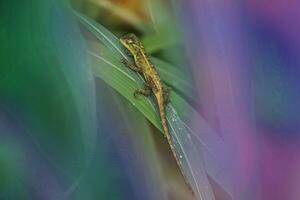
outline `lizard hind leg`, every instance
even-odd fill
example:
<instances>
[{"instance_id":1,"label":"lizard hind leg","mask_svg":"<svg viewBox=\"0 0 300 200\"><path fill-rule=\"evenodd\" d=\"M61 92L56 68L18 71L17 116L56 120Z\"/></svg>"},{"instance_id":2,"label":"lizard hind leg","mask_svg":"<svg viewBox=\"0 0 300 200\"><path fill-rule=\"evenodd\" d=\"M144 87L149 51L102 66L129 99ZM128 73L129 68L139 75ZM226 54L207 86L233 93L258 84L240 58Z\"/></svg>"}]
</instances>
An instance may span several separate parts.
<instances>
[{"instance_id":1,"label":"lizard hind leg","mask_svg":"<svg viewBox=\"0 0 300 200\"><path fill-rule=\"evenodd\" d=\"M170 88L172 87L166 86L164 83L163 88L164 101L166 104L170 103L170 94L172 89Z\"/></svg>"},{"instance_id":2,"label":"lizard hind leg","mask_svg":"<svg viewBox=\"0 0 300 200\"><path fill-rule=\"evenodd\" d=\"M150 96L151 92L151 87L150 89L149 85L145 84L144 88L135 90L134 93L134 97L137 98L138 98L139 95L142 95L147 97Z\"/></svg>"}]
</instances>

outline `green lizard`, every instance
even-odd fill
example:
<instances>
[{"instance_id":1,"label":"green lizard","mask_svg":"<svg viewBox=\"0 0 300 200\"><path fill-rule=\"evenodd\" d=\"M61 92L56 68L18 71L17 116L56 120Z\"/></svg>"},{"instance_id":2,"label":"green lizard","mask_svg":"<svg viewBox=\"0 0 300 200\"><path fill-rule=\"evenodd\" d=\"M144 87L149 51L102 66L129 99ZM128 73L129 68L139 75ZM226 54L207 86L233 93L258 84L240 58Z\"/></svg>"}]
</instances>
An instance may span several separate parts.
<instances>
[{"instance_id":1,"label":"green lizard","mask_svg":"<svg viewBox=\"0 0 300 200\"><path fill-rule=\"evenodd\" d=\"M146 53L144 48L142 44L137 37L133 34L129 34L120 38L120 42L123 44L133 57L135 64L131 63L125 62L131 69L143 75L146 83L144 89L138 89L134 92L134 96L141 95L147 96L151 95L151 91L153 93L156 99L158 106L160 116L164 134L167 139L173 154L178 165L183 175L184 175L182 168L181 163L176 154L172 140L169 131L167 124L165 108L169 100L169 90L171 90L164 85L157 71ZM187 183L189 186L188 182Z\"/></svg>"},{"instance_id":2,"label":"green lizard","mask_svg":"<svg viewBox=\"0 0 300 200\"><path fill-rule=\"evenodd\" d=\"M169 97L169 92L163 84L157 71L147 55L142 44L137 37L133 34L129 34L124 36L120 39L121 43L126 47L134 58L135 64L131 63L126 63L131 69L137 72L142 74L145 80L145 87L142 89L138 89L134 92L134 96L140 95L149 96L153 93L156 99L158 106L162 124L165 136L169 139L170 136L167 124L166 118L165 107L168 101Z\"/></svg>"}]
</instances>

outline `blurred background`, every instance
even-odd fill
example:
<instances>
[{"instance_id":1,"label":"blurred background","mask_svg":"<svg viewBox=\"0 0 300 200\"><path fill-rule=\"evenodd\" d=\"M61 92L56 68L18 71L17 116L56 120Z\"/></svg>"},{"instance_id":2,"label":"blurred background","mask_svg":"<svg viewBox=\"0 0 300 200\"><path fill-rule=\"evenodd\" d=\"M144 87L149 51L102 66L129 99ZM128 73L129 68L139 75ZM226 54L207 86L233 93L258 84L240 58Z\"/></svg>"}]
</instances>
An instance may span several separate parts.
<instances>
[{"instance_id":1,"label":"blurred background","mask_svg":"<svg viewBox=\"0 0 300 200\"><path fill-rule=\"evenodd\" d=\"M300 1L262 0L184 0L32 0L28 1L4 0L0 4L0 165L0 200L44 199L48 200L88 199L127 200L230 200L300 200L300 167L300 89L299 85L300 65ZM119 46L117 39L128 33L135 33L141 40L164 81L172 88L171 101L168 114L176 149L183 161L183 175L177 165L167 142L160 130L159 119L150 103L143 99L139 101L132 98L132 91L141 85L136 75L126 70L120 59L120 54L126 58L126 51Z\"/></svg>"}]
</instances>

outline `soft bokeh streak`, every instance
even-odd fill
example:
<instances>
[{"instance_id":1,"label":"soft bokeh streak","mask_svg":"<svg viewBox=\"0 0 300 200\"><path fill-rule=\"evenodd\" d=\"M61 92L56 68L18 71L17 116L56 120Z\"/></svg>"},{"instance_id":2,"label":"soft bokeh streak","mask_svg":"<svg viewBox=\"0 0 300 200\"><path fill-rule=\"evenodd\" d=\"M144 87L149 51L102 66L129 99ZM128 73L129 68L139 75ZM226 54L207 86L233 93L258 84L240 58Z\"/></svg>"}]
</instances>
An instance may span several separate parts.
<instances>
[{"instance_id":1,"label":"soft bokeh streak","mask_svg":"<svg viewBox=\"0 0 300 200\"><path fill-rule=\"evenodd\" d=\"M299 122L299 118L292 110L299 110L298 102L291 99L299 99L299 82L294 79L299 72L299 19L299 3L295 1L243 1L229 0L225 1L203 0L189 0L184 5L186 13L186 34L190 40L188 47L192 47L190 57L193 61L193 69L198 90L201 113L224 140L231 153L227 160L230 164L231 174L231 182L235 199L295 199L293 186L296 181L292 177L299 168L299 154L298 141L290 141L290 137L299 138L299 126L294 126L293 122ZM267 107L266 101L275 101L275 110L280 113L275 123L264 117L275 117L276 112L261 114L261 106ZM281 137L277 137L279 130ZM220 160L223 155L220 151ZM268 39L266 34L271 35ZM276 96L280 95L276 101Z\"/></svg>"}]
</instances>

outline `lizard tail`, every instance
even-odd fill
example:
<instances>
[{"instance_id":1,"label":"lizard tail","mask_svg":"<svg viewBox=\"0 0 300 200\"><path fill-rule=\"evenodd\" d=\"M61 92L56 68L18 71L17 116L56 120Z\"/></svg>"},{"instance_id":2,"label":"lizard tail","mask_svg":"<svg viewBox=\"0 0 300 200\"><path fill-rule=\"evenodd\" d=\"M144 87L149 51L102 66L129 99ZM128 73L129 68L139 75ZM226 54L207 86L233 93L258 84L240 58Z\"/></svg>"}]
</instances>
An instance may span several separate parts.
<instances>
[{"instance_id":1,"label":"lizard tail","mask_svg":"<svg viewBox=\"0 0 300 200\"><path fill-rule=\"evenodd\" d=\"M166 116L165 105L163 105L159 104L158 106L163 129L165 137L166 137L169 145L171 149L173 155L180 170L187 185L191 192L194 194L193 190L183 170L181 162L176 153L171 136L168 128ZM161 100L160 102L162 102Z\"/></svg>"},{"instance_id":2,"label":"lizard tail","mask_svg":"<svg viewBox=\"0 0 300 200\"><path fill-rule=\"evenodd\" d=\"M184 176L184 174L182 168L181 163L176 153L171 136L168 128L166 116L165 105L160 105L159 103L158 108L159 106L159 111L162 124L163 132L164 130L164 135L166 138L170 147L174 157L180 169ZM164 101L159 101L162 102Z\"/></svg>"},{"instance_id":3,"label":"lizard tail","mask_svg":"<svg viewBox=\"0 0 300 200\"><path fill-rule=\"evenodd\" d=\"M159 105L159 110L162 126L165 137L169 140L170 139L171 141L171 139L168 127L167 122L166 116L165 109L164 105L160 106Z\"/></svg>"},{"instance_id":4,"label":"lizard tail","mask_svg":"<svg viewBox=\"0 0 300 200\"><path fill-rule=\"evenodd\" d=\"M171 137L168 127L167 123L165 107L165 104L161 103L158 103L159 112L161 120L163 130L164 134L164 135L167 139L173 153L176 158L176 156L175 151ZM157 101L160 102L164 102L163 99L163 97L162 97Z\"/></svg>"}]
</instances>

